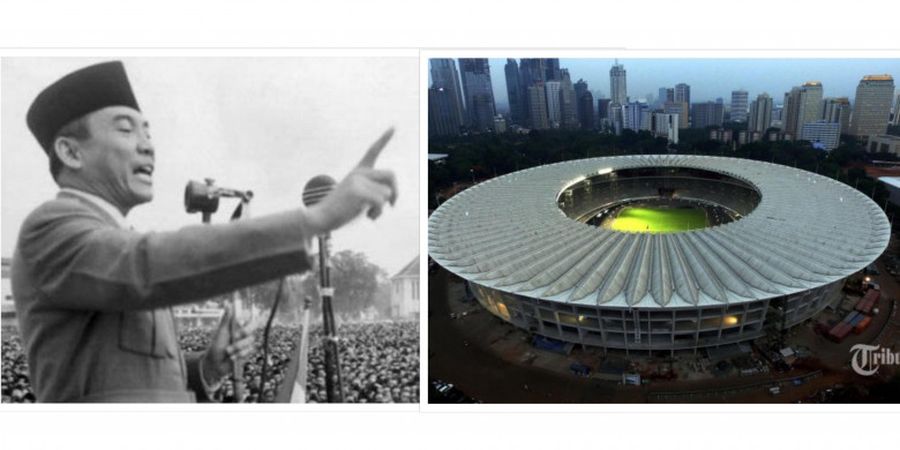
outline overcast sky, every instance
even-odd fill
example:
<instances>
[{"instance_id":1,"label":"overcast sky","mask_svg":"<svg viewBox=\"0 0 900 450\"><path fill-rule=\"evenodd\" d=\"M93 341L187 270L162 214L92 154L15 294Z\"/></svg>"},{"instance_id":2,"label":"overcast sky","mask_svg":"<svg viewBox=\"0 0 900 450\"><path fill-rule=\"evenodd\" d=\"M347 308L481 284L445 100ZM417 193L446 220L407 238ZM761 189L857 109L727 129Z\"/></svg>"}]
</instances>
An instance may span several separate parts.
<instances>
[{"instance_id":1,"label":"overcast sky","mask_svg":"<svg viewBox=\"0 0 900 450\"><path fill-rule=\"evenodd\" d=\"M782 101L784 92L807 81L822 81L825 97L849 97L852 103L857 84L865 74L890 74L894 76L896 85L900 80L900 59L719 59L697 58L657 59L618 59L626 70L627 92L632 99L646 98L649 93L655 98L660 87L670 87L683 82L691 86L691 101L710 101L722 96L726 103L730 103L731 91L741 89L748 90L750 102L760 93L767 92L779 105ZM563 59L559 60L561 68L568 68L573 84L580 78L585 80L596 99L598 91L607 99L610 93L609 70L615 61L611 59ZM489 61L495 98L498 108L506 110L508 106L504 68L507 60L492 58Z\"/></svg>"},{"instance_id":2,"label":"overcast sky","mask_svg":"<svg viewBox=\"0 0 900 450\"><path fill-rule=\"evenodd\" d=\"M199 214L187 215L182 202L186 181L213 177L220 186L255 191L250 213L255 216L300 206L303 186L311 177L325 173L339 179L353 168L370 144L392 125L397 131L374 167L395 170L400 194L395 208L388 208L377 222L362 218L333 234L333 250L358 250L393 275L418 254L418 141L418 60L414 58L142 58L123 60L139 104L150 123L156 151L153 203L134 208L127 219L141 231L170 230L201 221ZM25 111L41 89L71 71L109 58L2 58L2 96L0 107L0 154L2 158L2 256L11 257L21 223L30 210L54 196L57 190L47 168L47 158L25 125ZM237 201L223 198L212 222L227 221Z\"/></svg>"}]
</instances>

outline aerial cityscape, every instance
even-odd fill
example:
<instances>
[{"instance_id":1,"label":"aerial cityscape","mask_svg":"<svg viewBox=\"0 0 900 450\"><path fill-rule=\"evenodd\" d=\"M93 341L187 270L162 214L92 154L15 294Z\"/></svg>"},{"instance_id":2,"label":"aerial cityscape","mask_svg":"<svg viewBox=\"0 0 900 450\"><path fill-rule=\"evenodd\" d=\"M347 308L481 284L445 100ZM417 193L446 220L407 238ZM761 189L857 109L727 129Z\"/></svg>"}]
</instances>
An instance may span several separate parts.
<instances>
[{"instance_id":1,"label":"aerial cityscape","mask_svg":"<svg viewBox=\"0 0 900 450\"><path fill-rule=\"evenodd\" d=\"M431 59L429 95L429 401L433 403L631 402L897 402L900 330L895 304L900 292L900 258L892 240L893 218L900 205L900 101L891 71L900 70L897 60L878 61L870 66L879 70L855 75L854 93L830 90L822 80L801 80L779 92L735 88L714 99L692 97L692 84L675 81L643 96L630 95L628 61L615 59L608 67L608 97L556 59L506 59L499 93L488 59ZM685 73L667 72L667 80L685 77ZM731 61L716 61L726 73ZM710 63L684 60L682 66Z\"/></svg>"},{"instance_id":2,"label":"aerial cityscape","mask_svg":"<svg viewBox=\"0 0 900 450\"><path fill-rule=\"evenodd\" d=\"M891 112L897 109L900 98L896 93L893 77L888 73L858 74L855 92L842 92L833 96L824 96L825 87L820 80L797 80L793 86L785 84L783 92L753 92L740 88L716 93L716 99L692 100L692 85L682 82L658 87L656 91L635 96L628 88L628 72L624 61L616 61L608 70L608 96L601 90L590 90L588 82L561 66L558 58L507 59L503 67L501 84L491 72L491 59L460 59L458 66L453 59L430 59L429 122L431 136L457 135L467 131L473 132L562 128L607 130L619 134L624 129L649 131L674 143L679 141L678 129L720 127L727 122L743 123L743 133L719 135L719 139L739 144L764 140L807 140L829 150L836 148L841 134L866 137L885 134ZM898 62L883 64L887 68L898 69ZM779 129L776 135L765 132L771 128ZM850 122L851 111L855 111L856 121ZM898 125L896 113L891 124ZM505 102L497 101L504 94ZM502 84L504 92L497 92Z\"/></svg>"}]
</instances>

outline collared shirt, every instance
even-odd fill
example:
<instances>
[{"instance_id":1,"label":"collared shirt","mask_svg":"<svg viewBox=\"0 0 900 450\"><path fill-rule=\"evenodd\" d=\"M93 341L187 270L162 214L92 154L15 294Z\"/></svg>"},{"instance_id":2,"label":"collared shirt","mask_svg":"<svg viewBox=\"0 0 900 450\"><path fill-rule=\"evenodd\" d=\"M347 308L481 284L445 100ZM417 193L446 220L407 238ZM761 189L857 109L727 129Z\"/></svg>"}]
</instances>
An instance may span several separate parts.
<instances>
[{"instance_id":1,"label":"collared shirt","mask_svg":"<svg viewBox=\"0 0 900 450\"><path fill-rule=\"evenodd\" d=\"M97 206L112 217L122 229L131 229L131 227L124 215L116 207L106 200L98 196L79 190L72 188L64 187L59 190L86 200Z\"/></svg>"}]
</instances>

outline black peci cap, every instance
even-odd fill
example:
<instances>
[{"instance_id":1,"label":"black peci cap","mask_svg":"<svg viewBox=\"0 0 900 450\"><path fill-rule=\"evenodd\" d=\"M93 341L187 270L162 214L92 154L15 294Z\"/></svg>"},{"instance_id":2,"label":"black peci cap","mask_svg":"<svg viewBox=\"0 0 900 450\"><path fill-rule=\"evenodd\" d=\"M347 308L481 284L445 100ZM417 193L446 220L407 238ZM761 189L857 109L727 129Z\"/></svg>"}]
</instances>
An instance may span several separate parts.
<instances>
[{"instance_id":1,"label":"black peci cap","mask_svg":"<svg viewBox=\"0 0 900 450\"><path fill-rule=\"evenodd\" d=\"M26 118L28 127L46 152L50 152L54 137L61 128L70 122L94 111L110 106L126 106L140 110L129 82L122 61L113 61L89 66L69 74L46 88L37 96L28 110Z\"/></svg>"}]
</instances>

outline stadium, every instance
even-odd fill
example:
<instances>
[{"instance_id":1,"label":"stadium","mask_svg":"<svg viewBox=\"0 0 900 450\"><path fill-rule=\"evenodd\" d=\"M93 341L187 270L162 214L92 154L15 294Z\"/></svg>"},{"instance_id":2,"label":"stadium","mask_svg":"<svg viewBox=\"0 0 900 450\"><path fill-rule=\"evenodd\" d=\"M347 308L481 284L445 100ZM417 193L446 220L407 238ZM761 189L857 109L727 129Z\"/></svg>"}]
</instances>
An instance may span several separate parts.
<instances>
[{"instance_id":1,"label":"stadium","mask_svg":"<svg viewBox=\"0 0 900 450\"><path fill-rule=\"evenodd\" d=\"M757 161L719 157L672 155L636 155L578 160L537 167L494 178L463 191L440 206L429 218L429 252L434 261L466 281L480 304L497 317L535 334L566 342L632 352L676 354L757 339L774 329L786 330L821 312L840 290L844 279L868 266L886 249L890 234L889 222L879 207L862 193L840 182L799 169Z\"/></svg>"}]
</instances>

